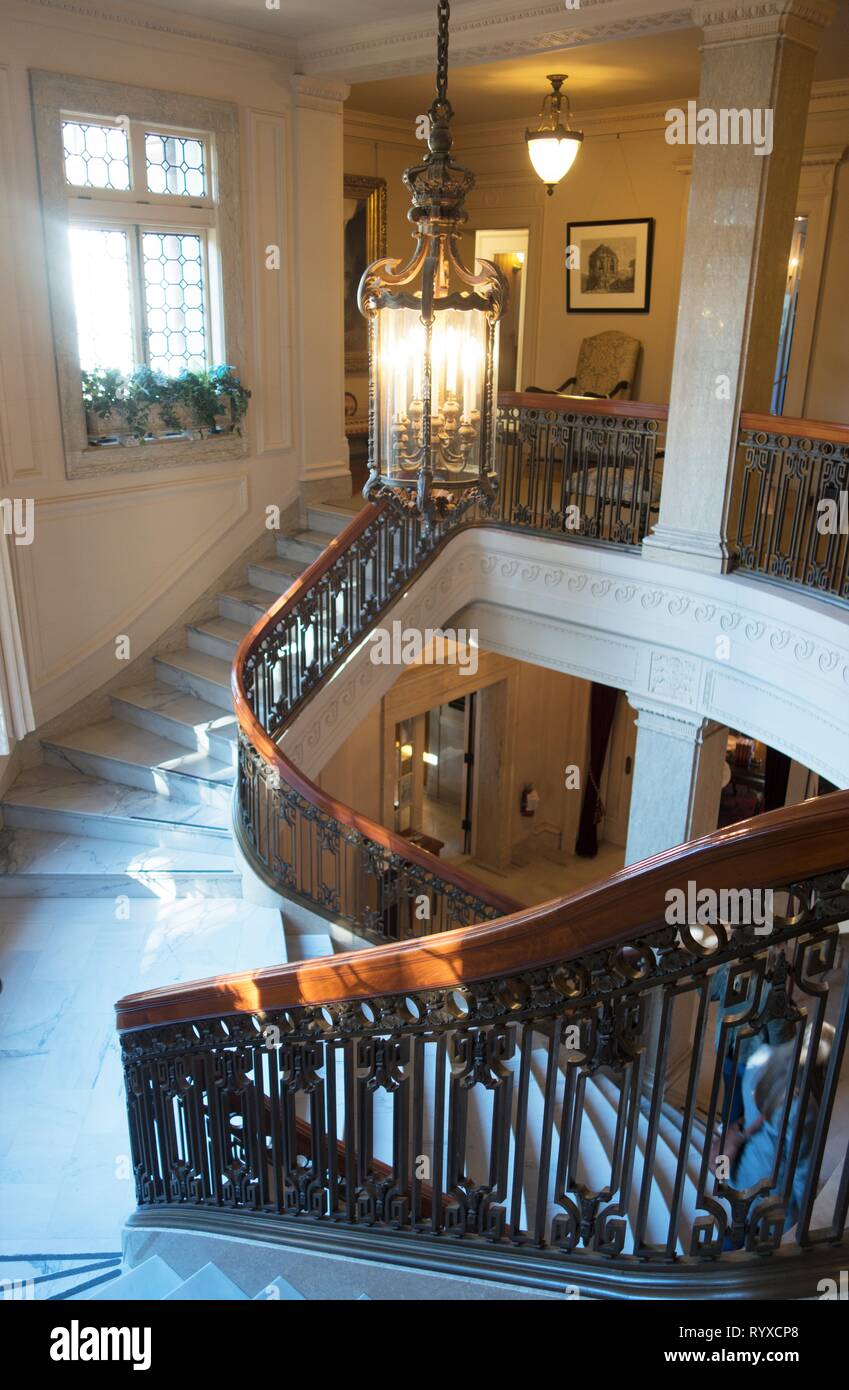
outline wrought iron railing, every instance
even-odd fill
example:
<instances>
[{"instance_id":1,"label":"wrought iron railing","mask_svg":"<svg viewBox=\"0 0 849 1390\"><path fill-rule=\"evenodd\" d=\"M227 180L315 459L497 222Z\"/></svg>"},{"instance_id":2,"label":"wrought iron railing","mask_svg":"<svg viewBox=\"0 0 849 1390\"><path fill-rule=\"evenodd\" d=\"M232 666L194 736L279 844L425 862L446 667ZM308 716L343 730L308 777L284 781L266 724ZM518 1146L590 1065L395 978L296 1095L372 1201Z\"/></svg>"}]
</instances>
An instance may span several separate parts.
<instances>
[{"instance_id":1,"label":"wrought iron railing","mask_svg":"<svg viewBox=\"0 0 849 1390\"><path fill-rule=\"evenodd\" d=\"M513 899L494 891L322 792L280 751L277 740L318 685L362 639L413 576L424 568L458 520L439 524L426 534L415 511L395 511L385 505L367 507L245 639L233 666L233 691L240 726L236 794L236 826L243 848L271 886L316 911L374 939L392 941L441 932L498 916L519 906Z\"/></svg>"},{"instance_id":2,"label":"wrought iron railing","mask_svg":"<svg viewBox=\"0 0 849 1390\"><path fill-rule=\"evenodd\" d=\"M118 1003L140 1224L186 1224L335 1249L347 1240L357 1254L560 1287L566 1284L615 1297L731 1294L816 1297L816 1280L846 1264L843 1240L849 1196L845 1101L849 990L839 959L839 922L849 917L847 828L849 793L836 793L694 841L554 904L443 936L127 997ZM671 893L689 884L722 900L723 890L775 890L773 915L738 925L670 923ZM734 1156L730 1107L740 1081L751 1136Z\"/></svg>"},{"instance_id":3,"label":"wrought iron railing","mask_svg":"<svg viewBox=\"0 0 849 1390\"><path fill-rule=\"evenodd\" d=\"M559 1288L566 1279L601 1293L695 1291L815 1293L811 1280L841 1264L849 1193L845 1104L849 998L837 924L847 919L849 793L839 793L718 832L553 904L524 910L319 790L282 753L279 741L304 704L434 556L455 528L483 522L620 542L639 540L650 522L662 411L613 416L594 490L571 452L587 411L537 397L502 403L502 488L495 506L476 504L425 534L415 514L368 506L248 635L233 666L240 734L236 827L249 858L279 891L384 943L376 949L129 997L118 1004L140 1221L250 1220L258 1230L331 1248L342 1238L360 1255L437 1266L449 1243L451 1268ZM776 911L768 926L671 920L670 893L776 893ZM737 1154L732 1114L741 1083L746 1101L769 1110ZM610 492L632 467L633 530L621 516L626 491ZM651 422L639 446L620 440L641 417ZM581 499L599 500L593 527L581 528ZM758 1066L769 1068L766 1099L757 1090Z\"/></svg>"},{"instance_id":4,"label":"wrought iron railing","mask_svg":"<svg viewBox=\"0 0 849 1390\"><path fill-rule=\"evenodd\" d=\"M519 906L512 899L489 889L322 793L282 753L278 745L285 729L324 678L352 651L414 576L422 571L454 529L483 522L588 539L637 544L647 530L657 491L658 447L666 409L637 403L600 402L508 393L499 399L500 487L495 501L477 501L426 531L415 511L368 507L249 634L234 663L234 697L240 724L236 824L243 847L274 888L376 940L405 940L492 918ZM426 894L430 916L422 916L417 901Z\"/></svg>"},{"instance_id":5,"label":"wrought iron railing","mask_svg":"<svg viewBox=\"0 0 849 1390\"><path fill-rule=\"evenodd\" d=\"M508 524L580 538L636 546L643 540L656 516L659 505L666 407L638 402L601 401L576 397L508 392L499 394L499 518Z\"/></svg>"},{"instance_id":6,"label":"wrought iron railing","mask_svg":"<svg viewBox=\"0 0 849 1390\"><path fill-rule=\"evenodd\" d=\"M849 426L743 414L740 423L738 468L733 499L734 519L730 537L736 550L738 569L804 586L838 598L849 599Z\"/></svg>"}]
</instances>

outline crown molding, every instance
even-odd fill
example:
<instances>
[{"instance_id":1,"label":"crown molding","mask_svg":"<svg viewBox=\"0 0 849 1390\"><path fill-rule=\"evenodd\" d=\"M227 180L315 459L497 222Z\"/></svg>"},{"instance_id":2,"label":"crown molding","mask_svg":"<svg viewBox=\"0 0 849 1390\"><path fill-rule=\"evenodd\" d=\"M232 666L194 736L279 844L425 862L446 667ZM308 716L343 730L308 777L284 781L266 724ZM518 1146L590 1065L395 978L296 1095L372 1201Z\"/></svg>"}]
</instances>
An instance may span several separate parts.
<instances>
[{"instance_id":1,"label":"crown molding","mask_svg":"<svg viewBox=\"0 0 849 1390\"><path fill-rule=\"evenodd\" d=\"M601 108L587 112L573 111L573 124L585 132L597 136L635 133L666 128L666 112L672 107L685 107L689 97L682 96L662 101ZM524 145L524 126L521 118L510 118L492 122L454 123L454 147L466 151L498 145ZM346 108L344 114L346 134L414 147L416 143L411 118L372 114ZM809 109L809 116L849 109L849 78L813 83ZM681 169L690 167L682 160Z\"/></svg>"},{"instance_id":2,"label":"crown molding","mask_svg":"<svg viewBox=\"0 0 849 1390\"><path fill-rule=\"evenodd\" d=\"M40 15L47 21L60 22L63 18L75 27L82 23L135 28L154 34L188 41L210 43L251 53L266 58L278 58L295 65L297 57L297 44L277 35L262 36L255 30L240 26L196 19L178 20L170 9L152 5L132 3L121 4L120 9L81 0L12 0L5 9L6 16L27 21L37 20Z\"/></svg>"},{"instance_id":3,"label":"crown molding","mask_svg":"<svg viewBox=\"0 0 849 1390\"><path fill-rule=\"evenodd\" d=\"M709 48L742 42L759 41L783 36L817 52L819 45L819 30L826 27L832 20L836 11L835 0L694 0L692 21L704 31L702 48Z\"/></svg>"},{"instance_id":4,"label":"crown molding","mask_svg":"<svg viewBox=\"0 0 849 1390\"><path fill-rule=\"evenodd\" d=\"M690 5L679 0L582 0L579 9L566 9L563 0L527 0L523 5L514 0L476 0L454 10L451 28L451 54L454 65L468 65L616 38L632 37L692 25ZM357 82L428 72L433 64L435 33L433 23L417 16L411 20L387 21L333 31L300 41L299 48L300 65L305 72L332 72Z\"/></svg>"},{"instance_id":5,"label":"crown molding","mask_svg":"<svg viewBox=\"0 0 849 1390\"><path fill-rule=\"evenodd\" d=\"M350 91L348 84L330 79L301 74L296 74L291 77L291 85L297 108L320 110L341 114L342 106Z\"/></svg>"}]
</instances>

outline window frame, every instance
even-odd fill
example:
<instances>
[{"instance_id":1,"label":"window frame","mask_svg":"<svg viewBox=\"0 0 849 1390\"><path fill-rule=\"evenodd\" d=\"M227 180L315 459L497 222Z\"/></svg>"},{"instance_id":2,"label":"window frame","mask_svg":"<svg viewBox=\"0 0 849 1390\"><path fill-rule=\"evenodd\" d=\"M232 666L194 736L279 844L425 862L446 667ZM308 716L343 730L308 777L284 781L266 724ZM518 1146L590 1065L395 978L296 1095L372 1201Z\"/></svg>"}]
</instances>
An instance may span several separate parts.
<instances>
[{"instance_id":1,"label":"window frame","mask_svg":"<svg viewBox=\"0 0 849 1390\"><path fill-rule=\"evenodd\" d=\"M227 362L242 370L244 337L241 282L238 123L236 106L228 103L54 73L32 72L30 77L45 230L45 243L67 476L76 477L162 467L242 456L247 452L248 438L244 420L241 433L197 440L157 440L135 447L90 446L86 427L67 231L72 223L126 230L130 238L133 310L137 349L146 326L140 239L144 231L200 233L205 263L205 327L209 363ZM121 126L128 130L131 186L128 190L97 189L69 183L65 178L62 120ZM205 140L206 196L147 191L145 133L192 137Z\"/></svg>"}]
</instances>

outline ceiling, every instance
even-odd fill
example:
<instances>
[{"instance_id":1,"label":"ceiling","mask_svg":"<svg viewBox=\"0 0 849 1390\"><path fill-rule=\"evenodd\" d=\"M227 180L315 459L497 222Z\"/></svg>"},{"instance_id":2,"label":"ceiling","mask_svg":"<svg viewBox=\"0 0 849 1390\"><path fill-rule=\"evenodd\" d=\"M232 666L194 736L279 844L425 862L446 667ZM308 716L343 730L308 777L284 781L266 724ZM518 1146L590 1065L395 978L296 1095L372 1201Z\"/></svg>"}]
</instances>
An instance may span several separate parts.
<instances>
[{"instance_id":1,"label":"ceiling","mask_svg":"<svg viewBox=\"0 0 849 1390\"><path fill-rule=\"evenodd\" d=\"M585 45L454 70L450 72L449 93L459 124L510 119L535 121L546 85L547 73L568 73L567 87L574 113L668 99L697 97L699 80L701 31L691 27L639 38ZM429 74L354 84L347 104L355 110L410 119L427 110L433 96L433 77ZM816 61L815 80L828 80L849 77L849 2L835 19Z\"/></svg>"},{"instance_id":2,"label":"ceiling","mask_svg":"<svg viewBox=\"0 0 849 1390\"><path fill-rule=\"evenodd\" d=\"M279 0L279 9L268 9L265 0L153 0L176 15L237 25L244 29L253 30L278 39L299 39L329 29L344 29L379 20L414 18L418 14L433 14L434 7L430 0ZM116 10L121 8L123 0L111 0Z\"/></svg>"},{"instance_id":3,"label":"ceiling","mask_svg":"<svg viewBox=\"0 0 849 1390\"><path fill-rule=\"evenodd\" d=\"M700 62L698 29L685 29L644 38L587 45L452 70L449 76L449 94L459 125L503 119L535 121L544 92L548 90L547 73L566 73L569 77L566 87L574 112L646 102L664 97L685 97L697 93ZM410 117L427 110L433 97L433 76L417 76L353 85L348 105L357 110L396 117Z\"/></svg>"}]
</instances>

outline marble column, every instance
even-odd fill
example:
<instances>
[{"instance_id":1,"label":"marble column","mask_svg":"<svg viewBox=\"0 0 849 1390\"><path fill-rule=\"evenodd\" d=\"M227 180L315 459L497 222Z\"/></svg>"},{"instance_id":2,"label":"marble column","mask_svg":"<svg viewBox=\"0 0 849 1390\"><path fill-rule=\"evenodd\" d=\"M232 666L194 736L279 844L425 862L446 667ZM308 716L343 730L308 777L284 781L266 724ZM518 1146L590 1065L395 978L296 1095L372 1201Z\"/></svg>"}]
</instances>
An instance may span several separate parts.
<instances>
[{"instance_id":1,"label":"marble column","mask_svg":"<svg viewBox=\"0 0 849 1390\"><path fill-rule=\"evenodd\" d=\"M625 860L630 865L716 828L727 731L723 727L694 713L628 694L629 703L637 712L637 734Z\"/></svg>"},{"instance_id":2,"label":"marble column","mask_svg":"<svg viewBox=\"0 0 849 1390\"><path fill-rule=\"evenodd\" d=\"M344 366L343 103L349 90L347 85L324 78L297 76L291 78L295 102L297 275L300 406L301 486L307 500L328 500L334 496L350 496L348 449L344 426L345 370Z\"/></svg>"},{"instance_id":3,"label":"marble column","mask_svg":"<svg viewBox=\"0 0 849 1390\"><path fill-rule=\"evenodd\" d=\"M693 713L629 694L629 703L637 712L637 738L625 860L629 865L716 828L728 729ZM685 995L673 1004L670 1016L664 1073L667 1098L678 1104L683 1101L683 1086L689 1068L697 1001L695 995ZM643 1084L649 1091L656 1077L663 996L660 990L652 990L645 1002Z\"/></svg>"},{"instance_id":4,"label":"marble column","mask_svg":"<svg viewBox=\"0 0 849 1390\"><path fill-rule=\"evenodd\" d=\"M658 523L643 545L646 556L707 571L724 572L733 561L725 537L730 505L739 411L768 412L818 32L833 17L834 0L701 0L693 6L693 19L704 31L698 110L717 112L763 111L772 113L772 151L758 154L753 144L695 144L679 300L662 494Z\"/></svg>"}]
</instances>

